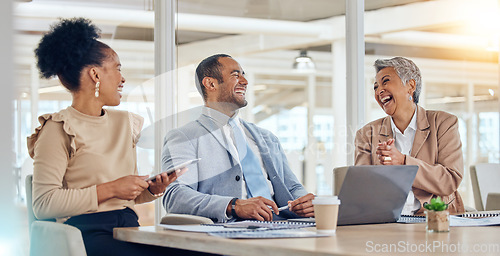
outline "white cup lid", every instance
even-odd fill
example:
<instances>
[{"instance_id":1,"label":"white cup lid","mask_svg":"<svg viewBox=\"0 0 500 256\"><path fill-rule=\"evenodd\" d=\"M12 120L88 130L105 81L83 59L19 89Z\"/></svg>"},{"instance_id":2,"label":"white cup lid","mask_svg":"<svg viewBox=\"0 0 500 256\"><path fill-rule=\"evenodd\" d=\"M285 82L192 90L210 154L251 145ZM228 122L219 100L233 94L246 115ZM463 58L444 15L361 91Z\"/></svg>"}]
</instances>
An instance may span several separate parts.
<instances>
[{"instance_id":1,"label":"white cup lid","mask_svg":"<svg viewBox=\"0 0 500 256\"><path fill-rule=\"evenodd\" d=\"M340 205L341 201L339 200L337 196L316 196L312 201L313 204L331 204Z\"/></svg>"}]
</instances>

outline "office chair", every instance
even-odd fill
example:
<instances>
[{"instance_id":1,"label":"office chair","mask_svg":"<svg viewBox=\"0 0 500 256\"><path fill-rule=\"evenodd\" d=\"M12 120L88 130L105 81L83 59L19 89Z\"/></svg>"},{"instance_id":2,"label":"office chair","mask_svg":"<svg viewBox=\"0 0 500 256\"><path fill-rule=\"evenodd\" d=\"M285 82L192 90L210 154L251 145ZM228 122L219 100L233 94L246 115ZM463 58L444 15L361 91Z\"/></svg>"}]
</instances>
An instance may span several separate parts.
<instances>
[{"instance_id":1,"label":"office chair","mask_svg":"<svg viewBox=\"0 0 500 256\"><path fill-rule=\"evenodd\" d=\"M55 219L47 220L38 220L34 214L32 206L32 185L33 175L28 175L25 180L26 198L30 235L30 256L86 256L86 252L82 236L80 230L75 227L65 224L55 222Z\"/></svg>"},{"instance_id":2,"label":"office chair","mask_svg":"<svg viewBox=\"0 0 500 256\"><path fill-rule=\"evenodd\" d=\"M500 181L500 164L484 163L470 166L470 172L475 204L475 206L478 211L491 210L498 210L500 205L500 196L497 194L500 193L500 186L497 185Z\"/></svg>"},{"instance_id":3,"label":"office chair","mask_svg":"<svg viewBox=\"0 0 500 256\"><path fill-rule=\"evenodd\" d=\"M343 167L338 167L334 168L333 173L333 185L334 183L333 191L333 195L336 196L339 194L344 180L348 170L349 166L341 166Z\"/></svg>"}]
</instances>

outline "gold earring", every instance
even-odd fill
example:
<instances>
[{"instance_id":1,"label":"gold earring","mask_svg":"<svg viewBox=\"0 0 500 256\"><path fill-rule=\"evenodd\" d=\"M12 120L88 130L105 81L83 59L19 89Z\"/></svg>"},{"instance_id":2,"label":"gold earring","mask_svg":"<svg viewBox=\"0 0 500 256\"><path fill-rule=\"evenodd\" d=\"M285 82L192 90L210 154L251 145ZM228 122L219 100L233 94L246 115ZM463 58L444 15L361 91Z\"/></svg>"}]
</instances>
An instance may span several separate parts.
<instances>
[{"instance_id":1,"label":"gold earring","mask_svg":"<svg viewBox=\"0 0 500 256\"><path fill-rule=\"evenodd\" d=\"M99 96L99 90L100 82L97 82L95 86L95 97L98 98Z\"/></svg>"}]
</instances>

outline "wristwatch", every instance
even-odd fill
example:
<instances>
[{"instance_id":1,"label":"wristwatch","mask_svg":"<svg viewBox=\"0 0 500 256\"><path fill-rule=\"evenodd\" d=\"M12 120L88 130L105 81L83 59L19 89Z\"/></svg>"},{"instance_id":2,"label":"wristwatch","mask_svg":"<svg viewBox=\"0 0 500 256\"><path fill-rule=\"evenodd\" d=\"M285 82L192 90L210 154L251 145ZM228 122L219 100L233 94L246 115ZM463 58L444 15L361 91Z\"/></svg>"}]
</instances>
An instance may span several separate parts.
<instances>
[{"instance_id":1,"label":"wristwatch","mask_svg":"<svg viewBox=\"0 0 500 256\"><path fill-rule=\"evenodd\" d=\"M233 198L231 201L231 213L232 217L237 218L238 218L238 215L236 213L235 208L236 200L237 202L238 198Z\"/></svg>"}]
</instances>

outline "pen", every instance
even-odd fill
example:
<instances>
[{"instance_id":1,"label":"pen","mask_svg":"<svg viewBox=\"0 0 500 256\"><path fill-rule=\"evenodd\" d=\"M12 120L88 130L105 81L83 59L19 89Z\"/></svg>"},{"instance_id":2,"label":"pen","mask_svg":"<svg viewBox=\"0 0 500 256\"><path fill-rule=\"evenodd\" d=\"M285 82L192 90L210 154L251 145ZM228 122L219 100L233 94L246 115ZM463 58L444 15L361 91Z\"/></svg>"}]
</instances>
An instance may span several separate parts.
<instances>
[{"instance_id":1,"label":"pen","mask_svg":"<svg viewBox=\"0 0 500 256\"><path fill-rule=\"evenodd\" d=\"M279 212L280 211L286 210L290 207L288 205L278 208Z\"/></svg>"},{"instance_id":2,"label":"pen","mask_svg":"<svg viewBox=\"0 0 500 256\"><path fill-rule=\"evenodd\" d=\"M286 206L280 207L279 206L278 211L281 211L286 210L290 207L287 205ZM267 206L271 209L273 208L271 206Z\"/></svg>"}]
</instances>

